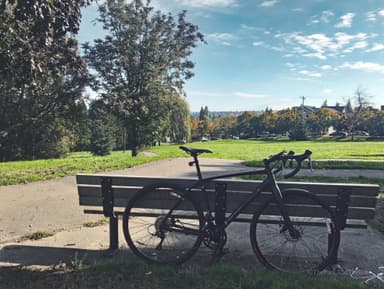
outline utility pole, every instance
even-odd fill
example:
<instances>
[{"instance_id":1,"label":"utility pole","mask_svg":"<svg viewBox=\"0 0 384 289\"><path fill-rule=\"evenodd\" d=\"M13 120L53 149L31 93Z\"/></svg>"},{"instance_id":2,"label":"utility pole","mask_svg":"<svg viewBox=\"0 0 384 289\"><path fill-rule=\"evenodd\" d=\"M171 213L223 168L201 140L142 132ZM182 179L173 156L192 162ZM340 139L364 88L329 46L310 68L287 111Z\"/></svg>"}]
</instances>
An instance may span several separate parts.
<instances>
[{"instance_id":1,"label":"utility pole","mask_svg":"<svg viewBox=\"0 0 384 289\"><path fill-rule=\"evenodd\" d=\"M304 96L301 97L302 101L302 106L304 106L304 101L305 103L306 97Z\"/></svg>"}]
</instances>

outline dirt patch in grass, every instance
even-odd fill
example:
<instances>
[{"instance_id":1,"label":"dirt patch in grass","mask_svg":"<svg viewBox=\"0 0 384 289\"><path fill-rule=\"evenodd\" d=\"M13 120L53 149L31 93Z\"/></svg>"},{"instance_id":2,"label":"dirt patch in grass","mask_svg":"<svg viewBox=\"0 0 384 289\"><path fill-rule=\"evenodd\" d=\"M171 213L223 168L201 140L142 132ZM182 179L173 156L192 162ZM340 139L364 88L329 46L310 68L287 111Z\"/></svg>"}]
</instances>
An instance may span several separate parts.
<instances>
[{"instance_id":1,"label":"dirt patch in grass","mask_svg":"<svg viewBox=\"0 0 384 289\"><path fill-rule=\"evenodd\" d=\"M54 234L55 236L55 232L51 230L45 230L41 231L38 231L25 236L23 239L37 240L53 236Z\"/></svg>"},{"instance_id":2,"label":"dirt patch in grass","mask_svg":"<svg viewBox=\"0 0 384 289\"><path fill-rule=\"evenodd\" d=\"M101 219L96 221L90 221L83 224L84 227L86 227L90 228L104 225L109 223L109 219L107 218L103 218L105 219Z\"/></svg>"}]
</instances>

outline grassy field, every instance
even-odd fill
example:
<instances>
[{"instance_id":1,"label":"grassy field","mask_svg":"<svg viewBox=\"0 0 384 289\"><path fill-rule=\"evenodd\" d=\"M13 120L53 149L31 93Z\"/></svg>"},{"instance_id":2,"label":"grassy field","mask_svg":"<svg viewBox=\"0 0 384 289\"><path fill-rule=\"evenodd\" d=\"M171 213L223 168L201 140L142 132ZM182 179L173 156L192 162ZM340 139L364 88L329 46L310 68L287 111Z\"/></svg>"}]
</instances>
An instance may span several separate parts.
<instances>
[{"instance_id":1,"label":"grassy field","mask_svg":"<svg viewBox=\"0 0 384 289\"><path fill-rule=\"evenodd\" d=\"M74 260L62 268L43 271L21 267L13 268L0 268L0 288L14 289L35 288L43 289L54 288L78 289L97 288L114 288L179 289L186 288L190 289L201 288L207 289L242 288L282 289L288 288L368 288L359 282L340 276L328 275L324 276L292 275L244 266L223 265L213 266L182 266L177 268L152 266L140 263L133 263L113 258L115 259L90 265L79 259ZM282 140L266 141L227 140L189 144L189 146L210 149L215 153L203 155L206 157L240 159L250 165L259 165L265 157L283 150L293 150L300 153L307 149L312 150L316 168L369 168L384 169L384 142L319 141L291 142ZM166 145L149 149L147 153L132 159L130 152L113 152L110 156L96 157L86 152L72 153L66 158L58 159L0 163L0 185L22 183L84 173L116 170L166 158L177 157L188 157L185 153L179 150L177 145ZM384 188L384 179L352 178L309 177L295 180L335 182L379 183ZM384 202L380 201L374 226L384 232Z\"/></svg>"},{"instance_id":2,"label":"grassy field","mask_svg":"<svg viewBox=\"0 0 384 289\"><path fill-rule=\"evenodd\" d=\"M285 274L279 272L229 265L201 266L181 266L177 268L165 266L152 266L140 263L131 263L115 260L85 267L80 260L75 260L61 271L33 271L22 268L7 268L0 270L0 288L15 289L46 289L51 288L80 289L95 288L104 289L111 288L118 289L122 288L127 289L131 288L140 289L223 289L227 288L240 289L292 289L301 288L324 289L328 288L339 289L360 289L368 287L354 280L339 276L317 276Z\"/></svg>"},{"instance_id":3,"label":"grassy field","mask_svg":"<svg viewBox=\"0 0 384 289\"><path fill-rule=\"evenodd\" d=\"M246 161L254 161L261 160L269 155L277 153L283 150L289 151L292 150L297 153L301 153L308 149L312 151L314 160L343 159L352 159L356 161L371 161L384 160L384 142L353 141L333 141L326 139L327 140L298 141L294 142L285 140L233 140L213 141L193 144L193 146L210 149L215 153L211 154L205 154L204 157L214 157L230 159L238 159ZM165 147L161 147L152 149L157 152Z\"/></svg>"},{"instance_id":4,"label":"grassy field","mask_svg":"<svg viewBox=\"0 0 384 289\"><path fill-rule=\"evenodd\" d=\"M313 151L314 168L367 168L384 169L384 141L353 141L332 141L328 140L292 142L284 140L224 140L222 141L212 141L204 143L193 143L188 146L211 149L214 154L204 154L204 157L208 157L243 160L247 165L260 165L262 160L269 155L284 150L293 150L298 153L304 152L305 148ZM16 184L49 179L81 173L89 173L114 170L132 167L145 163L171 157L187 157L185 153L178 149L178 145L164 145L148 149L153 155L144 154L132 159L130 152L113 152L110 156L100 157L93 156L88 152L72 153L67 158L56 159L0 163L0 185ZM345 161L351 159L355 161Z\"/></svg>"}]
</instances>

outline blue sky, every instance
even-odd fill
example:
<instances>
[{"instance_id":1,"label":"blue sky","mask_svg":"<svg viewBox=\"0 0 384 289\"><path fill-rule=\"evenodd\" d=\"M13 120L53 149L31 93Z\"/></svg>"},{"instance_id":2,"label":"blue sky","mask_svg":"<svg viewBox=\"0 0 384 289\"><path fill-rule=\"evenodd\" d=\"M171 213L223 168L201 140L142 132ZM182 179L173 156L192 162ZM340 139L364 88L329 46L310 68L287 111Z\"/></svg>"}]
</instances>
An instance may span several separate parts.
<instances>
[{"instance_id":1,"label":"blue sky","mask_svg":"<svg viewBox=\"0 0 384 289\"><path fill-rule=\"evenodd\" d=\"M233 111L275 109L297 106L301 103L301 97L306 96L305 104L319 106L327 99L328 105L342 104L352 97L358 86L367 92L374 107L384 106L384 0L207 0L156 0L151 3L158 9L175 14L183 10L187 10L188 20L197 25L206 38L207 44L202 44L193 51L192 59L196 64L194 78L188 81L185 87L189 104L192 111L199 111L201 106L207 105L210 111ZM104 36L99 26L94 26L90 23L97 15L96 5L92 5L84 10L79 36L80 43Z\"/></svg>"}]
</instances>

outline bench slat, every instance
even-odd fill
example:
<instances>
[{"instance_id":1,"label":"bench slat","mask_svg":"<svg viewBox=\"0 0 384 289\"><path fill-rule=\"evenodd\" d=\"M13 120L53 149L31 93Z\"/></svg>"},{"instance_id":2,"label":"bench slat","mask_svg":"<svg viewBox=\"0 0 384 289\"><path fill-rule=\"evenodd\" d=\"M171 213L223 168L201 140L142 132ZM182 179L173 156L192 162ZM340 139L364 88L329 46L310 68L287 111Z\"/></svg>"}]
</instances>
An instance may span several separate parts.
<instances>
[{"instance_id":1,"label":"bench slat","mask_svg":"<svg viewBox=\"0 0 384 289\"><path fill-rule=\"evenodd\" d=\"M356 196L351 196L350 205L351 207L355 206L364 207L376 207L377 198L369 196L358 196L354 195ZM140 187L114 187L113 190L115 199L125 199L128 201L137 191L141 189ZM79 186L78 188L80 201L83 198L91 198L95 196L101 197L101 187L89 186L91 187ZM243 201L248 197L250 193L245 192L231 191L227 191L227 197L228 203L235 202L238 204ZM323 201L328 204L336 204L336 195L316 194ZM204 193L198 190L194 190L193 195L198 199L204 199ZM269 197L272 194L269 192L264 192L258 199L262 201ZM99 205L103 205L100 202Z\"/></svg>"},{"instance_id":2,"label":"bench slat","mask_svg":"<svg viewBox=\"0 0 384 289\"><path fill-rule=\"evenodd\" d=\"M373 208L349 207L348 212L348 218L355 219L373 219L375 210ZM294 211L302 216L318 217L322 216L319 210L311 206L298 205L294 207ZM102 202L102 197L98 198L85 198L81 199L80 204L82 206L101 206ZM257 202L252 202L244 211L244 213L252 214L260 207L261 203ZM115 207L122 207L124 208L127 204L127 199L114 199ZM148 208L161 208L161 202L158 200L153 200L147 204ZM238 207L236 203L227 202L227 212L231 212ZM289 211L293 214L295 212ZM330 206L333 208L335 206Z\"/></svg>"},{"instance_id":3,"label":"bench slat","mask_svg":"<svg viewBox=\"0 0 384 289\"><path fill-rule=\"evenodd\" d=\"M87 185L100 185L101 179L103 177L111 177L113 186L135 186L139 187L157 183L168 184L170 183L179 185L183 187L191 187L197 180L193 178L173 178L151 177L129 176L103 175L81 175L77 175L77 183L80 185L84 184ZM299 188L305 189L315 193L332 194L336 194L342 189L351 191L351 195L378 196L379 185L363 184L327 183L286 182L279 182L280 189ZM215 183L225 182L228 185L227 190L250 191L260 183L260 181L246 180L237 180L228 179L224 180L218 180L211 182L209 188L214 188Z\"/></svg>"},{"instance_id":4,"label":"bench slat","mask_svg":"<svg viewBox=\"0 0 384 289\"><path fill-rule=\"evenodd\" d=\"M348 219L346 225L347 228L359 228L359 229L363 228L367 228L367 224L364 220ZM242 215L234 220L236 221L234 222L243 222L241 223L249 222L253 219L251 215ZM85 209L84 212L86 214L103 214L103 210L91 209ZM264 219L260 222L270 223L271 222L270 218L266 219ZM116 211L115 213L118 215L122 215L124 211ZM315 223L312 225L316 225Z\"/></svg>"}]
</instances>

